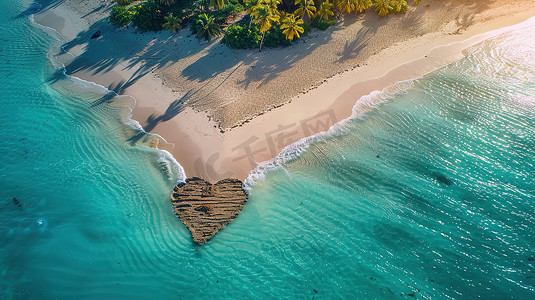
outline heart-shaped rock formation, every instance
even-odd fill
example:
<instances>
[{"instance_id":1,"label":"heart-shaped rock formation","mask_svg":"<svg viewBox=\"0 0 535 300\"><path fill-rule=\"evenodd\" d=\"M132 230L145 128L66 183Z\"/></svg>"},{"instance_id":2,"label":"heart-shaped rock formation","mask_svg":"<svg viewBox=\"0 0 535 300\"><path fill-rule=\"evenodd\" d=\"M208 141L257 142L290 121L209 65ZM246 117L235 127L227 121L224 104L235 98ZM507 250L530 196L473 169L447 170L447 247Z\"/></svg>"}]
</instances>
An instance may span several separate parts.
<instances>
[{"instance_id":1,"label":"heart-shaped rock formation","mask_svg":"<svg viewBox=\"0 0 535 300\"><path fill-rule=\"evenodd\" d=\"M231 178L224 179L213 185L205 180L197 177L193 177L187 179L185 184L176 186L173 190L172 201L175 213L190 231L194 242L199 245L203 245L221 229L235 219L247 201L247 196L244 191L240 180Z\"/></svg>"}]
</instances>

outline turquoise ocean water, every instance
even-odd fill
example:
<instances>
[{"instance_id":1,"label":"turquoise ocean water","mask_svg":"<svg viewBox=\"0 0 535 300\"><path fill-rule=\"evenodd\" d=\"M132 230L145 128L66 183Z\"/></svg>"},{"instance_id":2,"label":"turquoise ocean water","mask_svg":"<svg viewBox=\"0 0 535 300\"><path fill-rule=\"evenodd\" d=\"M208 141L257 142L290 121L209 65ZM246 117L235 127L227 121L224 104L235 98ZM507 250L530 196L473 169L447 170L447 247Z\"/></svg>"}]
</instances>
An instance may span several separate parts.
<instances>
[{"instance_id":1,"label":"turquoise ocean water","mask_svg":"<svg viewBox=\"0 0 535 300\"><path fill-rule=\"evenodd\" d=\"M249 202L238 218L201 249L193 245L187 230L172 213L169 192L176 181L184 179L179 166L165 153L145 146L153 137L144 135L137 143L132 140L140 131L128 116L134 100L128 96L112 97L102 87L65 76L60 68L54 68L50 50L59 45L52 32L33 24L24 12L31 4L0 0L0 127L0 299L155 299L362 298L385 298L534 299L535 289L535 27L498 37L470 49L466 58L416 80L400 83L359 100L375 108L348 120L327 135L318 136L289 147L287 153L305 149L298 157L269 172L253 172L248 181L252 183Z\"/></svg>"}]
</instances>

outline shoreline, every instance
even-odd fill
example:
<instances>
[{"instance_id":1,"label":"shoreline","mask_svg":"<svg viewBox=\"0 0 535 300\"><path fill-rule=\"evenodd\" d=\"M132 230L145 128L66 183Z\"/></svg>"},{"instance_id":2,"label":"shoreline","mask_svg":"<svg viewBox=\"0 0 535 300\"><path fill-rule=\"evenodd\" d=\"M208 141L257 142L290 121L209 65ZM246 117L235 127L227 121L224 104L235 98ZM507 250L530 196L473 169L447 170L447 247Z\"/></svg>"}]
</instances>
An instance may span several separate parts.
<instances>
[{"instance_id":1,"label":"shoreline","mask_svg":"<svg viewBox=\"0 0 535 300\"><path fill-rule=\"evenodd\" d=\"M349 117L358 99L374 91L381 90L394 83L419 77L462 58L463 50L491 37L513 29L515 25L535 15L535 11L529 11L473 24L460 34L446 35L439 31L404 41L382 50L371 56L356 68L330 77L317 86L297 96L278 108L270 109L232 129L222 132L210 114L205 111L196 111L190 106L182 106L179 100L184 97L184 93L174 90L164 83L166 78L158 74L157 69L147 69L142 61L133 62L127 56L111 65L100 65L68 73L84 80L95 82L119 93L133 96L137 100L131 119L139 121L142 126L170 143L161 149L169 151L184 169L188 177L198 176L214 182L227 177L235 177L243 180L261 161L269 161L287 146L301 139L329 129L333 125ZM39 14L36 21L61 33L68 41L92 34L92 20L83 20L65 4L60 5ZM80 43L67 50L74 56L58 55L67 68L87 51L90 45ZM126 38L148 44L169 34L163 33L136 34L132 29L131 32L120 31ZM101 43L102 51L112 51L114 46L109 43ZM132 85L128 84L133 76L140 76ZM274 49L273 53L281 53L283 49ZM157 120L152 124L144 120L152 120ZM524 4L534 2L525 0ZM127 84L123 86L116 82Z\"/></svg>"}]
</instances>

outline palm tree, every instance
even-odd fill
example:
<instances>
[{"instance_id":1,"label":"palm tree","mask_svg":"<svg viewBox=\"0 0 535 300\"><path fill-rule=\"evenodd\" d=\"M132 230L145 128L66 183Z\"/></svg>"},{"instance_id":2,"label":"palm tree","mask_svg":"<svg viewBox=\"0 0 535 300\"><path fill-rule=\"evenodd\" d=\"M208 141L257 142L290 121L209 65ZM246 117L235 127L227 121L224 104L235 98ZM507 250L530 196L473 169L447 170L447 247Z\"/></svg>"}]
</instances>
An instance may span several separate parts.
<instances>
[{"instance_id":1,"label":"palm tree","mask_svg":"<svg viewBox=\"0 0 535 300\"><path fill-rule=\"evenodd\" d=\"M222 32L220 26L214 22L214 16L208 16L205 12L204 14L199 15L197 20L195 24L195 28L197 36L199 40L203 39L210 42L212 38L221 34Z\"/></svg>"},{"instance_id":2,"label":"palm tree","mask_svg":"<svg viewBox=\"0 0 535 300\"><path fill-rule=\"evenodd\" d=\"M401 12L405 12L407 9L407 2L404 0L392 0L391 3L392 8L393 6L393 11L400 13Z\"/></svg>"},{"instance_id":3,"label":"palm tree","mask_svg":"<svg viewBox=\"0 0 535 300\"><path fill-rule=\"evenodd\" d=\"M268 4L261 4L256 6L254 10L251 14L251 17L253 17L253 23L260 25L260 32L264 32L268 30L272 27L274 23L277 23L280 17L277 10L272 7Z\"/></svg>"},{"instance_id":4,"label":"palm tree","mask_svg":"<svg viewBox=\"0 0 535 300\"><path fill-rule=\"evenodd\" d=\"M362 13L368 8L372 5L372 1L370 0L355 0L355 9L360 13Z\"/></svg>"},{"instance_id":5,"label":"palm tree","mask_svg":"<svg viewBox=\"0 0 535 300\"><path fill-rule=\"evenodd\" d=\"M373 4L375 7L374 12L378 14L380 18L381 17L384 17L388 15L393 9L393 8L391 5L391 0L373 0Z\"/></svg>"},{"instance_id":6,"label":"palm tree","mask_svg":"<svg viewBox=\"0 0 535 300\"><path fill-rule=\"evenodd\" d=\"M212 7L216 8L218 10L222 9L224 6L224 0L210 0L209 5Z\"/></svg>"},{"instance_id":7,"label":"palm tree","mask_svg":"<svg viewBox=\"0 0 535 300\"><path fill-rule=\"evenodd\" d=\"M262 39L260 45L260 51L261 51L265 35L266 32L275 24L279 21L280 17L277 8L278 3L279 5L279 0L260 0L256 6L252 8L251 16L254 24L260 25L259 29L262 34Z\"/></svg>"},{"instance_id":8,"label":"palm tree","mask_svg":"<svg viewBox=\"0 0 535 300\"><path fill-rule=\"evenodd\" d=\"M249 29L253 20L253 19L252 15L255 9L259 4L260 0L245 0L244 2L246 11L249 16L250 16L249 21L249 25L248 27Z\"/></svg>"},{"instance_id":9,"label":"palm tree","mask_svg":"<svg viewBox=\"0 0 535 300\"><path fill-rule=\"evenodd\" d=\"M356 10L356 5L355 0L339 0L337 3L337 9L342 12L350 13Z\"/></svg>"},{"instance_id":10,"label":"palm tree","mask_svg":"<svg viewBox=\"0 0 535 300\"><path fill-rule=\"evenodd\" d=\"M286 18L290 15L294 15L285 11L278 11L279 18L280 22L283 22L285 18Z\"/></svg>"},{"instance_id":11,"label":"palm tree","mask_svg":"<svg viewBox=\"0 0 535 300\"><path fill-rule=\"evenodd\" d=\"M167 22L162 25L163 29L168 30L172 33L174 34L175 33L182 28L181 24L181 20L177 17L173 16L173 15L171 12L165 19Z\"/></svg>"},{"instance_id":12,"label":"palm tree","mask_svg":"<svg viewBox=\"0 0 535 300\"><path fill-rule=\"evenodd\" d=\"M305 13L307 14L309 18L313 18L315 11L316 13L316 8L313 0L295 0L295 5L299 5L298 9L293 13L302 18L304 17Z\"/></svg>"},{"instance_id":13,"label":"palm tree","mask_svg":"<svg viewBox=\"0 0 535 300\"><path fill-rule=\"evenodd\" d=\"M290 14L283 19L280 28L283 29L282 33L285 34L287 40L288 39L293 40L294 36L300 37L300 33L304 33L304 29L301 25L304 23L302 19L298 19L293 15Z\"/></svg>"},{"instance_id":14,"label":"palm tree","mask_svg":"<svg viewBox=\"0 0 535 300\"><path fill-rule=\"evenodd\" d=\"M327 20L332 16L334 15L332 8L333 4L330 3L329 0L325 0L320 6L315 15L315 17L319 18L321 20Z\"/></svg>"},{"instance_id":15,"label":"palm tree","mask_svg":"<svg viewBox=\"0 0 535 300\"><path fill-rule=\"evenodd\" d=\"M250 14L253 12L255 7L260 4L260 0L245 0L244 2L244 6L246 10L247 13Z\"/></svg>"}]
</instances>

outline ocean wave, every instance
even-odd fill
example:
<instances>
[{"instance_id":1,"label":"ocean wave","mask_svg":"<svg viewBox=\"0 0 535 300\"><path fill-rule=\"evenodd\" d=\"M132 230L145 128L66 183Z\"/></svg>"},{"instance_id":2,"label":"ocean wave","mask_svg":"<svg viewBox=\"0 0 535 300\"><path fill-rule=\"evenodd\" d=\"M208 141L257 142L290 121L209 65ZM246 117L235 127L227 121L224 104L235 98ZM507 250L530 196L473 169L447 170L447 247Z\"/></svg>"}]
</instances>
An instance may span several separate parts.
<instances>
[{"instance_id":1,"label":"ocean wave","mask_svg":"<svg viewBox=\"0 0 535 300\"><path fill-rule=\"evenodd\" d=\"M157 150L160 154L158 161L159 165L160 165L167 176L168 180L175 178L175 174L179 175L178 176L177 183L185 183L187 177L183 167L179 163L173 156L171 153L165 150Z\"/></svg>"}]
</instances>

